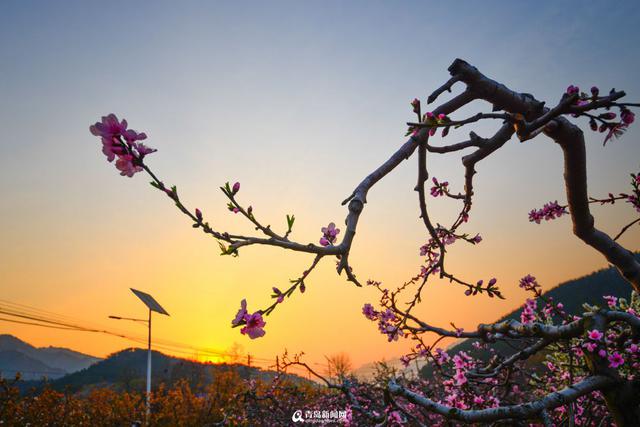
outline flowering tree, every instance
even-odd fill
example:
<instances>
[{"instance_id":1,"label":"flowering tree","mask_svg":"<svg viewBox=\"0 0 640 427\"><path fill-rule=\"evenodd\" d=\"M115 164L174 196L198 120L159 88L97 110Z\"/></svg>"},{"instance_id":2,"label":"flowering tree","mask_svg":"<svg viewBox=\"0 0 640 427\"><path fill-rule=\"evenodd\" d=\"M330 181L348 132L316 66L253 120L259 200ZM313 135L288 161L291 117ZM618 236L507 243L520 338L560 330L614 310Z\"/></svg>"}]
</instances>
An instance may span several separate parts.
<instances>
[{"instance_id":1,"label":"flowering tree","mask_svg":"<svg viewBox=\"0 0 640 427\"><path fill-rule=\"evenodd\" d=\"M631 109L640 105L620 101L626 93L614 90L603 96L595 86L586 94L572 84L551 109L530 94L516 92L487 77L465 61L456 59L448 69L452 77L426 99L430 105L445 91L451 92L454 85L463 82L465 90L423 115L419 99L411 103L418 120L408 123L408 140L383 163L360 182L343 204L348 206L344 232L332 222L323 228L317 244L295 241L291 236L296 217L287 214L285 231L279 232L257 219L252 206L239 201L240 183L220 187L228 200L228 210L245 218L255 227L257 235L242 235L221 231L206 221L200 209L188 208L180 198L176 187L166 185L149 167L145 157L155 151L142 143L147 135L133 131L112 113L91 127L91 132L102 139L104 153L124 177L146 171L154 188L164 193L196 228L216 239L223 255L237 256L242 247L268 245L313 255L311 263L286 289L273 288L271 305L251 312L245 299L231 324L252 339L265 335L265 318L298 289L303 294L309 275L324 257L336 257L337 271L357 286L362 286L348 259L370 188L417 152L418 181L416 187L421 217L428 241L419 249L425 264L408 280L392 291L373 279L364 282L380 291L378 308L366 303L362 311L392 342L401 337L415 341L414 350L401 359L407 364L416 358L428 359L435 368L432 380L393 379L373 387L344 378L340 385L325 379L328 386L342 392L351 409L376 422L432 424L451 422L521 422L534 419L547 424L582 424L611 419L621 426L640 425L640 381L634 372L639 365L640 319L632 303L610 299L601 307L588 307L580 318L564 312L561 305L545 299L534 276L528 275L519 284L534 296L526 302L521 320L479 325L475 331L439 328L412 314L428 281L437 276L459 286L466 296L504 298L495 278L476 280L462 277L446 268L447 247L459 243L478 245L482 240L481 235L462 231L473 207L475 166L514 137L524 142L544 134L562 148L567 203L551 202L529 213L529 220L536 223L569 215L576 236L604 256L621 273L635 292L640 292L640 263L617 239L640 219L632 220L613 238L596 228L589 204L611 204L623 200L640 213L640 174L632 174L631 191L596 198L588 195L584 132L567 117L586 119L592 131L605 133L604 144L619 138L635 120ZM461 192L453 190L447 181L429 177L427 157L470 150L462 159L465 185ZM434 146L430 139L440 131L443 139L454 129L484 120L499 120L502 124L495 134L485 139L471 131L466 141ZM462 352L451 356L437 346L443 337L472 338L492 356L486 361ZM433 220L428 208L428 196L458 199L461 209L447 223ZM492 111L457 120L451 116L473 100L483 100L492 106ZM522 368L525 362L543 354L548 360L542 371ZM507 342L516 350L508 356L491 349L495 342ZM313 374L322 378L297 357L286 357L286 363L307 366ZM432 346L425 343L427 333L438 337Z\"/></svg>"}]
</instances>

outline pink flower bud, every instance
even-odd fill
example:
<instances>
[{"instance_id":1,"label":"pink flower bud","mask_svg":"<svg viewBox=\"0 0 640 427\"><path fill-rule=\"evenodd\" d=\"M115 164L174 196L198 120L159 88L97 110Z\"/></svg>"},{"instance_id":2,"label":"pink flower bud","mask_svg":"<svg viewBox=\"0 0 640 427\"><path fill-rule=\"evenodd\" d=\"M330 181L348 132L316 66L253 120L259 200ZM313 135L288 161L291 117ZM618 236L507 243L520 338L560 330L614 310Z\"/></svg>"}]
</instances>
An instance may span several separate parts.
<instances>
[{"instance_id":1,"label":"pink flower bud","mask_svg":"<svg viewBox=\"0 0 640 427\"><path fill-rule=\"evenodd\" d=\"M621 112L621 118L622 122L628 125L633 123L635 119L635 114L631 111L626 109Z\"/></svg>"},{"instance_id":2,"label":"pink flower bud","mask_svg":"<svg viewBox=\"0 0 640 427\"><path fill-rule=\"evenodd\" d=\"M571 95L579 93L579 87L572 85L571 85L567 88L566 93L570 95Z\"/></svg>"},{"instance_id":3,"label":"pink flower bud","mask_svg":"<svg viewBox=\"0 0 640 427\"><path fill-rule=\"evenodd\" d=\"M235 182L232 188L233 195L234 194L235 194L239 191L240 187L240 183L239 182Z\"/></svg>"},{"instance_id":4,"label":"pink flower bud","mask_svg":"<svg viewBox=\"0 0 640 427\"><path fill-rule=\"evenodd\" d=\"M593 97L597 97L599 93L599 91L598 87L594 86L591 88L591 92L593 96Z\"/></svg>"},{"instance_id":5,"label":"pink flower bud","mask_svg":"<svg viewBox=\"0 0 640 427\"><path fill-rule=\"evenodd\" d=\"M417 114L420 114L420 99L419 101L416 97L411 103L411 104L413 108L413 112Z\"/></svg>"},{"instance_id":6,"label":"pink flower bud","mask_svg":"<svg viewBox=\"0 0 640 427\"><path fill-rule=\"evenodd\" d=\"M196 219L197 217L198 221L202 221L203 217L202 212L201 213L200 209L196 208L195 211Z\"/></svg>"}]
</instances>

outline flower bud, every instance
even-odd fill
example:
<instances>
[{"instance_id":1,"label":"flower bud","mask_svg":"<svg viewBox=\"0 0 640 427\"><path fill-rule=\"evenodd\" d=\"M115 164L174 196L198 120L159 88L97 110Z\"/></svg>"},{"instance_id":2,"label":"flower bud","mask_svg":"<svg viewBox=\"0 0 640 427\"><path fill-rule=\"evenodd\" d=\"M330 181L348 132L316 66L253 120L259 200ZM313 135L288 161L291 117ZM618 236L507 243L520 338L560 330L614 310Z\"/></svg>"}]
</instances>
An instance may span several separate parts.
<instances>
[{"instance_id":1,"label":"flower bud","mask_svg":"<svg viewBox=\"0 0 640 427\"><path fill-rule=\"evenodd\" d=\"M624 109L621 113L621 118L622 122L628 125L633 123L635 119L635 114L631 111L627 109Z\"/></svg>"},{"instance_id":2,"label":"flower bud","mask_svg":"<svg viewBox=\"0 0 640 427\"><path fill-rule=\"evenodd\" d=\"M598 96L599 92L599 88L595 86L591 87L591 93L594 98Z\"/></svg>"},{"instance_id":3,"label":"flower bud","mask_svg":"<svg viewBox=\"0 0 640 427\"><path fill-rule=\"evenodd\" d=\"M571 85L567 88L566 93L569 95L571 95L579 93L579 87L577 86Z\"/></svg>"},{"instance_id":4,"label":"flower bud","mask_svg":"<svg viewBox=\"0 0 640 427\"><path fill-rule=\"evenodd\" d=\"M235 182L232 188L233 195L234 194L235 194L239 191L240 187L240 183L239 182Z\"/></svg>"},{"instance_id":5,"label":"flower bud","mask_svg":"<svg viewBox=\"0 0 640 427\"><path fill-rule=\"evenodd\" d=\"M420 99L419 101L416 97L411 103L411 104L413 108L413 112L419 115L420 115Z\"/></svg>"}]
</instances>

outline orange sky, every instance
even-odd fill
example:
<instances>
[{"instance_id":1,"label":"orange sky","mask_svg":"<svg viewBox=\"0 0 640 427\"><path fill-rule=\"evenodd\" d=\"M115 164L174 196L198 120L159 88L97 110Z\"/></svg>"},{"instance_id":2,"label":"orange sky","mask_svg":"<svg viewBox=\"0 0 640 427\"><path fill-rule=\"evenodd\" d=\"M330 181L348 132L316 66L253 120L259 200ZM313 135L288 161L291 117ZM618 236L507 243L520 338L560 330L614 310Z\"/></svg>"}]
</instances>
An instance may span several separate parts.
<instances>
[{"instance_id":1,"label":"orange sky","mask_svg":"<svg viewBox=\"0 0 640 427\"><path fill-rule=\"evenodd\" d=\"M165 182L178 185L184 203L202 209L208 221L221 230L250 232L240 217L227 212L219 184L241 180L240 202L253 205L256 216L282 231L286 214L296 214L293 239L318 242L321 227L334 220L340 228L347 211L340 203L363 177L388 158L404 140L404 122L413 119L408 100L424 96L448 78L446 68L456 55L467 59L491 77L553 103L569 84L624 88L633 102L640 98L640 85L631 70L638 68L638 54L613 52L588 28L613 28L633 13L623 10L595 18L587 10L575 12L573 34L554 29L560 17L544 6L529 12L548 29L542 37L538 27L516 29L540 57L535 62L514 52L514 42L487 32L474 37L451 36L446 51L421 57L407 41L415 39L413 29L429 11L409 14L378 5L366 16L346 5L342 13L294 8L286 20L275 10L253 10L241 16L226 6L214 11L163 7L153 12L135 9L123 19L136 21L136 36L126 32L106 33L89 19L95 11L90 7L44 13L15 5L4 14L14 19L0 27L4 63L0 125L5 129L0 154L0 219L4 225L0 248L0 298L70 316L85 323L144 336L143 326L108 320L107 315L144 316L143 306L129 291L130 286L151 293L172 315L155 319L154 337L225 352L237 343L253 355L268 359L285 350L306 352L310 361L321 362L324 355L347 351L356 365L404 354L409 342L389 343L361 313L363 303L378 301L374 289L358 289L335 274L334 260L326 258L308 280L306 294L297 294L267 318L266 337L252 342L229 325L244 297L252 310L267 306L272 285L281 288L307 268L313 257L271 248L246 248L238 258L221 257L216 243L195 230L167 199L149 187L147 177L121 178L100 152L99 141L88 132L88 125L112 111L127 118L132 128L149 133L149 145L158 149L147 161ZM523 144L513 141L479 165L472 218L463 231L482 234L484 241L474 248L457 243L448 253L449 270L471 281L496 277L507 301L463 296L464 288L440 283L428 285L417 313L436 325L469 327L492 320L523 303L525 295L517 286L518 279L531 272L546 288L606 266L604 259L572 236L568 218L537 226L527 221L527 211L550 200L564 201L560 149L543 137ZM350 258L359 279L373 278L392 288L418 272L418 249L427 236L417 217L416 159L410 159L371 190ZM640 152L636 128L603 149L600 135L587 134L591 193L596 196L628 190L629 172L638 171ZM36 345L64 346L101 356L136 343L109 336L0 323L0 333L10 333ZM637 215L627 205L594 208L598 225L613 234ZM458 154L430 159L432 174L460 190L463 176ZM466 27L465 17L434 22L422 39L433 40L452 26ZM435 219L447 224L456 204L436 199L431 203ZM453 131L447 142L462 141L471 129L489 137L495 123ZM640 250L640 229L636 226L620 241L630 249ZM488 108L476 102L458 114L462 117ZM513 25L521 20L488 17L488 24ZM502 8L512 19L524 11ZM632 41L637 33L620 35Z\"/></svg>"}]
</instances>

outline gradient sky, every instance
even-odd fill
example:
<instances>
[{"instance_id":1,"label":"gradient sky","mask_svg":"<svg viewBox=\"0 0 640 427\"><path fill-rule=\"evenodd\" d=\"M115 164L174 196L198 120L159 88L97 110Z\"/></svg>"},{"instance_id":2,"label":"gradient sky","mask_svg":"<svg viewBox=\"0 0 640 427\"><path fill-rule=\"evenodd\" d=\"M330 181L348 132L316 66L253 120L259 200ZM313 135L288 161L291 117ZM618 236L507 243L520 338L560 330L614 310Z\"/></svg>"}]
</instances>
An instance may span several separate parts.
<instances>
[{"instance_id":1,"label":"gradient sky","mask_svg":"<svg viewBox=\"0 0 640 427\"><path fill-rule=\"evenodd\" d=\"M127 118L132 128L149 134L149 144L159 150L148 162L165 182L177 185L186 204L202 209L210 223L229 231L249 231L241 218L228 212L218 186L227 181L242 181L240 200L254 206L256 216L282 230L287 212L297 215L294 239L317 242L320 227L331 221L342 224L347 210L339 205L363 177L385 160L404 141L405 121L414 119L408 101L426 96L449 77L446 68L458 56L512 88L554 104L569 84L626 90L631 101L640 100L639 3L631 1L605 7L605 3L563 2L463 2L453 7L441 2L225 2L0 1L0 220L0 298L61 313L92 324L143 334L140 325L109 322L108 314L143 315L143 306L128 290L129 286L152 293L173 316L155 321L154 336L224 351L236 343L257 356L272 357L284 349L305 351L314 362L331 353L348 352L356 364L402 355L409 342L391 344L360 314L363 303L378 301L374 289L357 289L335 273L333 260L326 259L308 281L307 293L293 297L267 318L267 336L253 342L229 326L242 298L248 298L250 310L268 305L271 286L283 286L307 267L312 257L270 248L246 248L239 258L220 257L216 243L193 229L168 200L150 188L147 177L121 178L100 152L99 140L88 133L88 126L110 111ZM467 328L492 320L523 303L525 295L516 284L523 275L533 273L546 288L607 265L604 259L572 236L568 218L538 226L527 221L527 211L550 200L564 201L561 151L550 140L541 137L523 144L513 141L478 165L474 210L466 231L481 233L485 240L476 248L454 245L449 256L449 269L470 280L497 277L507 301L464 297L460 287L436 283L427 289L418 313L438 326L452 322ZM360 279L374 278L393 288L419 270L418 248L427 238L417 218L416 160L411 158L371 191L350 259ZM635 126L621 139L602 147L602 136L587 132L590 192L594 197L628 189L629 174L640 167L639 133ZM0 323L0 333L11 333L37 345L65 346L102 356L133 343L105 336ZM460 188L462 181L460 154L430 159L432 174ZM612 234L635 216L631 207L594 208L598 225ZM488 123L451 132L447 142L462 141L471 129L486 137L497 125ZM431 207L439 219L451 214L457 206L437 199ZM621 240L629 249L640 250L638 226ZM489 110L482 103L474 103L455 117Z\"/></svg>"}]
</instances>

